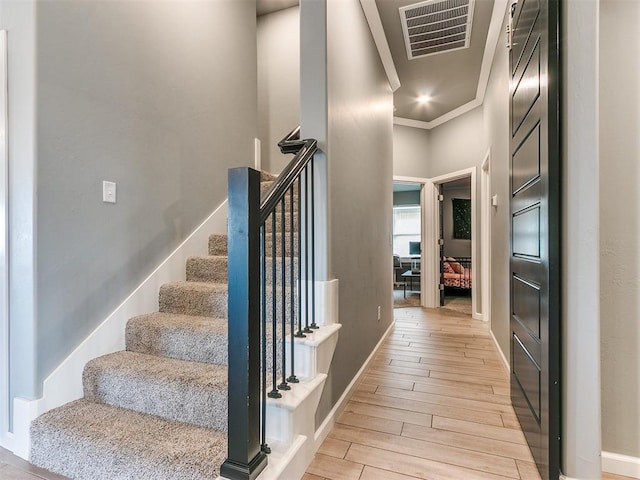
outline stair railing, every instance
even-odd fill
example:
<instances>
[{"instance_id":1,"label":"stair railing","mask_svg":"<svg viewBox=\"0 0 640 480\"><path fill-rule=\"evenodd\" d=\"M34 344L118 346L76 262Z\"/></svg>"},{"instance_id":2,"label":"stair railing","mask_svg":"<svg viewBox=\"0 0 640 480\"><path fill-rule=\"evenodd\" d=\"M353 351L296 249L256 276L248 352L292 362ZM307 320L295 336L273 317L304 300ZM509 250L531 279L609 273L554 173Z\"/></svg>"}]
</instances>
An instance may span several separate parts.
<instances>
[{"instance_id":1,"label":"stair railing","mask_svg":"<svg viewBox=\"0 0 640 480\"><path fill-rule=\"evenodd\" d=\"M304 337L318 327L315 320L315 244L314 155L317 150L317 141L313 139L300 140L300 126L278 143L282 153L296 155L261 197L261 173L248 167L230 169L228 175L228 270L229 274L228 335L228 455L221 468L220 475L232 480L253 480L266 467L268 455L266 406L269 399L278 399L299 380L295 368L295 339Z\"/></svg>"}]
</instances>

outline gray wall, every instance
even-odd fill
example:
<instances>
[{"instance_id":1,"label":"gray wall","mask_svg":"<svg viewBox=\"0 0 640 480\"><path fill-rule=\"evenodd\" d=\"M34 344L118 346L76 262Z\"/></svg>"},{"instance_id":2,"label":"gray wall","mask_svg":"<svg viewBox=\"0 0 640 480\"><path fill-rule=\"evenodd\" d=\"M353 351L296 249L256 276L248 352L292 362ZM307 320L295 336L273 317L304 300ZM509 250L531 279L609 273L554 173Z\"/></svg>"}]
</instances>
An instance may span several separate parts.
<instances>
[{"instance_id":1,"label":"gray wall","mask_svg":"<svg viewBox=\"0 0 640 480\"><path fill-rule=\"evenodd\" d=\"M453 199L471 199L471 193L470 187L465 187L447 188L445 183L443 186L443 194L444 198L442 206L443 210L443 227L444 249L444 255L454 257L471 257L471 240L467 239L455 239L453 236ZM472 235L477 234L473 230Z\"/></svg>"},{"instance_id":2,"label":"gray wall","mask_svg":"<svg viewBox=\"0 0 640 480\"><path fill-rule=\"evenodd\" d=\"M37 279L38 283L37 318L37 378L40 383L156 265L174 249L226 196L226 168L253 164L253 138L257 136L256 21L254 1L220 0L213 2L141 2L75 1L38 3L37 18ZM101 203L101 180L117 181L118 204Z\"/></svg>"},{"instance_id":3,"label":"gray wall","mask_svg":"<svg viewBox=\"0 0 640 480\"><path fill-rule=\"evenodd\" d=\"M392 255L391 246L392 180L392 94L374 43L358 0L327 2L327 150L329 247L328 262L329 277L339 279L339 320L343 324L332 365L316 416L316 421L321 422L345 390L392 321L391 282ZM377 305L381 306L381 321L377 319ZM302 3L302 17L304 21L305 2Z\"/></svg>"},{"instance_id":4,"label":"gray wall","mask_svg":"<svg viewBox=\"0 0 640 480\"><path fill-rule=\"evenodd\" d=\"M422 178L428 178L428 169L429 131L424 129L395 125L393 127L393 174L396 176L410 176Z\"/></svg>"},{"instance_id":5,"label":"gray wall","mask_svg":"<svg viewBox=\"0 0 640 480\"><path fill-rule=\"evenodd\" d=\"M491 329L505 357L509 360L510 316L509 293L510 232L509 199L510 172L509 135L509 79L508 52L500 38L497 44L483 106L483 116L485 143L485 149L490 148L490 168L491 196L498 195L498 205L489 211L491 234L491 270L490 275L491 307ZM506 18L501 31L506 31Z\"/></svg>"},{"instance_id":6,"label":"gray wall","mask_svg":"<svg viewBox=\"0 0 640 480\"><path fill-rule=\"evenodd\" d=\"M429 131L428 168L427 166L428 177L435 177L457 171L482 165L486 150L483 133L484 129L483 108L478 107Z\"/></svg>"},{"instance_id":7,"label":"gray wall","mask_svg":"<svg viewBox=\"0 0 640 480\"><path fill-rule=\"evenodd\" d=\"M601 303L600 307L601 329L602 405L602 450L640 458L640 285L638 281L640 261L640 146L637 139L640 128L640 32L637 27L640 16L640 3L617 0L605 0L600 3L600 217Z\"/></svg>"},{"instance_id":8,"label":"gray wall","mask_svg":"<svg viewBox=\"0 0 640 480\"><path fill-rule=\"evenodd\" d=\"M262 169L277 174L284 168L291 159L290 155L283 155L276 145L285 135L300 123L300 7L294 7L258 17L257 22L258 86L258 136L261 141L261 149Z\"/></svg>"}]
</instances>

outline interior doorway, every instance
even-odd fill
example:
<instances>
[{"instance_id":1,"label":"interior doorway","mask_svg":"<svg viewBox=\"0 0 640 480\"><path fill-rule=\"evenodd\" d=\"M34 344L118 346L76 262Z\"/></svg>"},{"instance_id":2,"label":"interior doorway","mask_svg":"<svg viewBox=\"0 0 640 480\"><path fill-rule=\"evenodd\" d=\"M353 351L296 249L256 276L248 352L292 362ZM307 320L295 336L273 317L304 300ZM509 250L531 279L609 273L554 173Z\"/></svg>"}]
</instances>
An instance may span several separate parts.
<instances>
[{"instance_id":1,"label":"interior doorway","mask_svg":"<svg viewBox=\"0 0 640 480\"><path fill-rule=\"evenodd\" d=\"M422 195L423 183L406 181L394 181L393 186L392 244L393 248L393 290L394 308L421 306L422 268L423 213L422 202Z\"/></svg>"},{"instance_id":2,"label":"interior doorway","mask_svg":"<svg viewBox=\"0 0 640 480\"><path fill-rule=\"evenodd\" d=\"M474 287L472 263L472 233L474 229L471 219L473 205L471 199L471 176L464 177L439 184L439 212L440 252L439 256L440 278L440 306L449 309L472 316L472 291Z\"/></svg>"},{"instance_id":3,"label":"interior doorway","mask_svg":"<svg viewBox=\"0 0 640 480\"><path fill-rule=\"evenodd\" d=\"M450 264L458 259L452 260L447 260L445 249L441 253L441 230L446 227L444 220L440 216L441 194L441 186L464 179L470 186L470 202L468 206L470 210L470 259L466 259L468 264L459 263L452 267L461 271L460 267L469 269L460 275L468 277L465 282L459 283L472 288L465 288L471 299L471 315L474 319L483 320L481 297L482 288L480 278L481 266L478 253L480 242L476 211L477 207L476 182L476 168L473 167L428 179L424 187L424 200L426 231L423 252L426 258L434 258L433 263L425 262L423 305L427 307L436 308L441 307L441 293L447 286L443 277L446 262ZM450 198L452 210L454 202ZM453 281L449 286L457 284Z\"/></svg>"}]
</instances>

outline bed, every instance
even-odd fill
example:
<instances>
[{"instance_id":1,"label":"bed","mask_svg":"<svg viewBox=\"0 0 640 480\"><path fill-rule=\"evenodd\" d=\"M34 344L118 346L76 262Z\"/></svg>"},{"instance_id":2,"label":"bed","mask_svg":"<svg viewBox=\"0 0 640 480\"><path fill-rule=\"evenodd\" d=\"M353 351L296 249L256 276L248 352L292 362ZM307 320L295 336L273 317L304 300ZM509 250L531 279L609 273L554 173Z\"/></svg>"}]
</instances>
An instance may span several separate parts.
<instances>
[{"instance_id":1,"label":"bed","mask_svg":"<svg viewBox=\"0 0 640 480\"><path fill-rule=\"evenodd\" d=\"M444 280L444 286L448 287L464 289L472 289L472 281L471 258L465 257L460 257L456 258L450 257L446 257L446 261L443 262L442 268Z\"/></svg>"}]
</instances>

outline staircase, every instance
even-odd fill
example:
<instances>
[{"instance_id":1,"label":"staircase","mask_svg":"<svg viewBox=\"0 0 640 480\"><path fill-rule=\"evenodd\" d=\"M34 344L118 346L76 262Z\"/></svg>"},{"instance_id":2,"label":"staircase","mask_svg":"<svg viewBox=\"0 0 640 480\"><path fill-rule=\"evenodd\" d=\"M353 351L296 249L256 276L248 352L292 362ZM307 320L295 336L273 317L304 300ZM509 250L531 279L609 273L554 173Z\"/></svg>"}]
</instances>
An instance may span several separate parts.
<instances>
[{"instance_id":1,"label":"staircase","mask_svg":"<svg viewBox=\"0 0 640 480\"><path fill-rule=\"evenodd\" d=\"M74 479L196 480L215 479L227 455L227 430L228 414L227 235L210 235L207 257L189 257L186 266L186 280L162 285L159 294L159 311L130 319L126 327L126 350L102 356L87 363L83 373L83 398L44 413L32 423L30 460L35 465ZM269 399L266 408L266 437L276 449L271 464L260 478L297 478L287 466L298 449L312 437L315 410L337 338L338 325L329 325L295 341L297 345L295 358L301 383L292 391L283 393L283 399ZM268 265L285 263L279 250L265 261ZM274 177L264 172L261 177L263 191L268 189ZM282 369L282 358L277 355L278 372ZM298 465L294 470L298 473L304 466ZM265 337L268 344L273 342L272 337ZM288 238L291 232L282 233Z\"/></svg>"}]
</instances>

